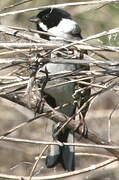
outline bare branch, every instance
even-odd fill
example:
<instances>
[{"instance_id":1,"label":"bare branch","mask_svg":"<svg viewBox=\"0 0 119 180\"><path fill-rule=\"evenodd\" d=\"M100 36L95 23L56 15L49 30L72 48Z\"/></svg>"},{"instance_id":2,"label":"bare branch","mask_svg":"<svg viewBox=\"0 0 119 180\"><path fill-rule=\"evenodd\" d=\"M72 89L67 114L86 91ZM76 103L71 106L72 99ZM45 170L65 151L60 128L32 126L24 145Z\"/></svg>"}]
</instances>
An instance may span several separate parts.
<instances>
[{"instance_id":1,"label":"bare branch","mask_svg":"<svg viewBox=\"0 0 119 180\"><path fill-rule=\"evenodd\" d=\"M11 15L13 15L27 12L32 11L38 10L51 7L54 8L58 8L70 6L77 6L92 5L98 5L108 3L118 3L119 1L119 0L101 0L99 1L95 1L81 2L68 3L58 4L46 6L41 6L33 8L32 8L21 10L14 11L0 14L0 17Z\"/></svg>"},{"instance_id":2,"label":"bare branch","mask_svg":"<svg viewBox=\"0 0 119 180\"><path fill-rule=\"evenodd\" d=\"M3 8L1 10L0 8L0 12L4 11L5 10L10 9L17 6L27 3L33 1L31 0L22 0L22 1L11 5Z\"/></svg>"},{"instance_id":3,"label":"bare branch","mask_svg":"<svg viewBox=\"0 0 119 180\"><path fill-rule=\"evenodd\" d=\"M13 138L9 137L5 137L5 138L1 140L7 142L12 142L20 144L18 143L22 144L21 143L25 144L38 145L57 145L61 146L61 143L56 142L44 141L39 141L27 139ZM118 151L119 147L118 145L102 145L98 144L82 143L64 143L66 142L62 143L62 145L69 146L85 147L89 148L87 147L91 148L94 147L92 148L97 148L101 149L99 148L112 149L117 149Z\"/></svg>"}]
</instances>

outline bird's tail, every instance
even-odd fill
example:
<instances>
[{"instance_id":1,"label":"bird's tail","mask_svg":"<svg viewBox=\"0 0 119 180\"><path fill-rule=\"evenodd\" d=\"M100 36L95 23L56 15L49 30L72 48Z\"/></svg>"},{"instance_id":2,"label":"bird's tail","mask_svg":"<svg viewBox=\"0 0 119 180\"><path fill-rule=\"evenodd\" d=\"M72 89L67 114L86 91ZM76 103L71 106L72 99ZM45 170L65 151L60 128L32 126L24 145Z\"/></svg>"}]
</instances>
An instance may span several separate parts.
<instances>
[{"instance_id":1,"label":"bird's tail","mask_svg":"<svg viewBox=\"0 0 119 180\"><path fill-rule=\"evenodd\" d=\"M46 166L49 168L51 168L55 166L59 163L61 163L61 164L65 170L69 171L73 171L75 168L75 156L74 152L75 154L74 146L69 146L65 145L61 146L57 145L51 145L50 152L47 156L46 159ZM74 135L71 133L70 132L68 128L63 131L65 132L60 132L57 138L58 141L62 142L73 143L74 141Z\"/></svg>"}]
</instances>

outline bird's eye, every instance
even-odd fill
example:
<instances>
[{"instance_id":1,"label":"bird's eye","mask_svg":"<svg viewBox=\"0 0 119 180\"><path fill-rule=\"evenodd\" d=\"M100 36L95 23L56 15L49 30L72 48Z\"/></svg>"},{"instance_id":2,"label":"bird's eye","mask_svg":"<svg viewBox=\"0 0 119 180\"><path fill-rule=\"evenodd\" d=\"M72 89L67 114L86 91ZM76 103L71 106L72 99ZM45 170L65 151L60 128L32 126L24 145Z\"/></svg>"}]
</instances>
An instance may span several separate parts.
<instances>
[{"instance_id":1,"label":"bird's eye","mask_svg":"<svg viewBox=\"0 0 119 180\"><path fill-rule=\"evenodd\" d=\"M48 15L44 15L46 16L43 16L43 20L47 20L48 19Z\"/></svg>"}]
</instances>

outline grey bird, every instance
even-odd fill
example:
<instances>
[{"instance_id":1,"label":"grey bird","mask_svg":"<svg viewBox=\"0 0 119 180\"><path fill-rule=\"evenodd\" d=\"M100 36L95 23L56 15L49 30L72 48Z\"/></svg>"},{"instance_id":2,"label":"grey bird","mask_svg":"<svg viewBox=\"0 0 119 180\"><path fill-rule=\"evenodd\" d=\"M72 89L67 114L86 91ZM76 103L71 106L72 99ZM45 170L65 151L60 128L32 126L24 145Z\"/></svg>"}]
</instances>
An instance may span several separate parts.
<instances>
[{"instance_id":1,"label":"grey bird","mask_svg":"<svg viewBox=\"0 0 119 180\"><path fill-rule=\"evenodd\" d=\"M32 22L36 23L37 30L50 33L58 37L53 37L49 35L41 34L40 33L40 37L51 41L60 42L64 40L62 39L73 40L78 40L82 39L81 31L80 27L77 22L74 21L69 13L61 9L55 8L48 8L41 11L35 16L28 19ZM47 102L51 107L62 106L63 104L70 103L68 106L60 108L60 110L59 111L70 117L74 114L76 109L76 105L74 104L74 100L72 96L75 91L75 88L76 84L74 83L69 83L64 85L46 90L45 91L46 95L47 93L46 100ZM56 166L59 163L61 163L64 169L68 171L72 171L75 170L75 151L73 146L65 146L52 145L49 154L47 155L46 162L46 166L49 168ZM84 68L85 70L89 70L89 66L83 66L71 64L53 64L49 63L45 65L45 66L50 74L59 73L65 71L70 71L81 70L81 68ZM70 131L68 128L66 128L60 132L57 136L57 140L61 142L74 142L74 135ZM86 102L90 95L90 89L88 89L81 94L81 100L80 105L82 105ZM48 85L56 84L60 82L68 82L67 78L59 78L59 79L48 82ZM88 108L88 104L87 107L83 110L82 111L82 115L84 119ZM53 133L54 135L57 130L57 125L53 125ZM84 53L88 53L85 50ZM82 85L80 86L84 87L86 86Z\"/></svg>"}]
</instances>

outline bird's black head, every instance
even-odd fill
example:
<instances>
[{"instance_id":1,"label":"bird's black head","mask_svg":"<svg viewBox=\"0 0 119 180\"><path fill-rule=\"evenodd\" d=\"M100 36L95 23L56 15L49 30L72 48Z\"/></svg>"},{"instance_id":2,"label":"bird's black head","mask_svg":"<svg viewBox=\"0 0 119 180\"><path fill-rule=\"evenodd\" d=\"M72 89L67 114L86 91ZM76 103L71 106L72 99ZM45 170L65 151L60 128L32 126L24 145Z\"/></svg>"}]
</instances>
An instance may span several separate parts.
<instances>
[{"instance_id":1,"label":"bird's black head","mask_svg":"<svg viewBox=\"0 0 119 180\"><path fill-rule=\"evenodd\" d=\"M35 16L30 18L29 20L32 22L36 23L37 27L37 30L47 32L53 35L68 39L77 38L75 39L80 38L81 40L81 30L78 24L73 20L72 21L71 15L67 12L61 9L57 8L46 8ZM40 34L40 37L46 39L51 40L56 40L56 38L51 38L51 36L42 34ZM58 41L58 38L57 39Z\"/></svg>"},{"instance_id":2,"label":"bird's black head","mask_svg":"<svg viewBox=\"0 0 119 180\"><path fill-rule=\"evenodd\" d=\"M42 25L45 25L47 29L49 29L53 27L57 26L62 19L63 18L67 19L71 19L71 18L70 14L65 11L61 9L55 8L48 8L42 11L35 17L30 18L30 20L31 22L40 23L40 22L44 24ZM45 29L46 28L42 29L45 30Z\"/></svg>"}]
</instances>

